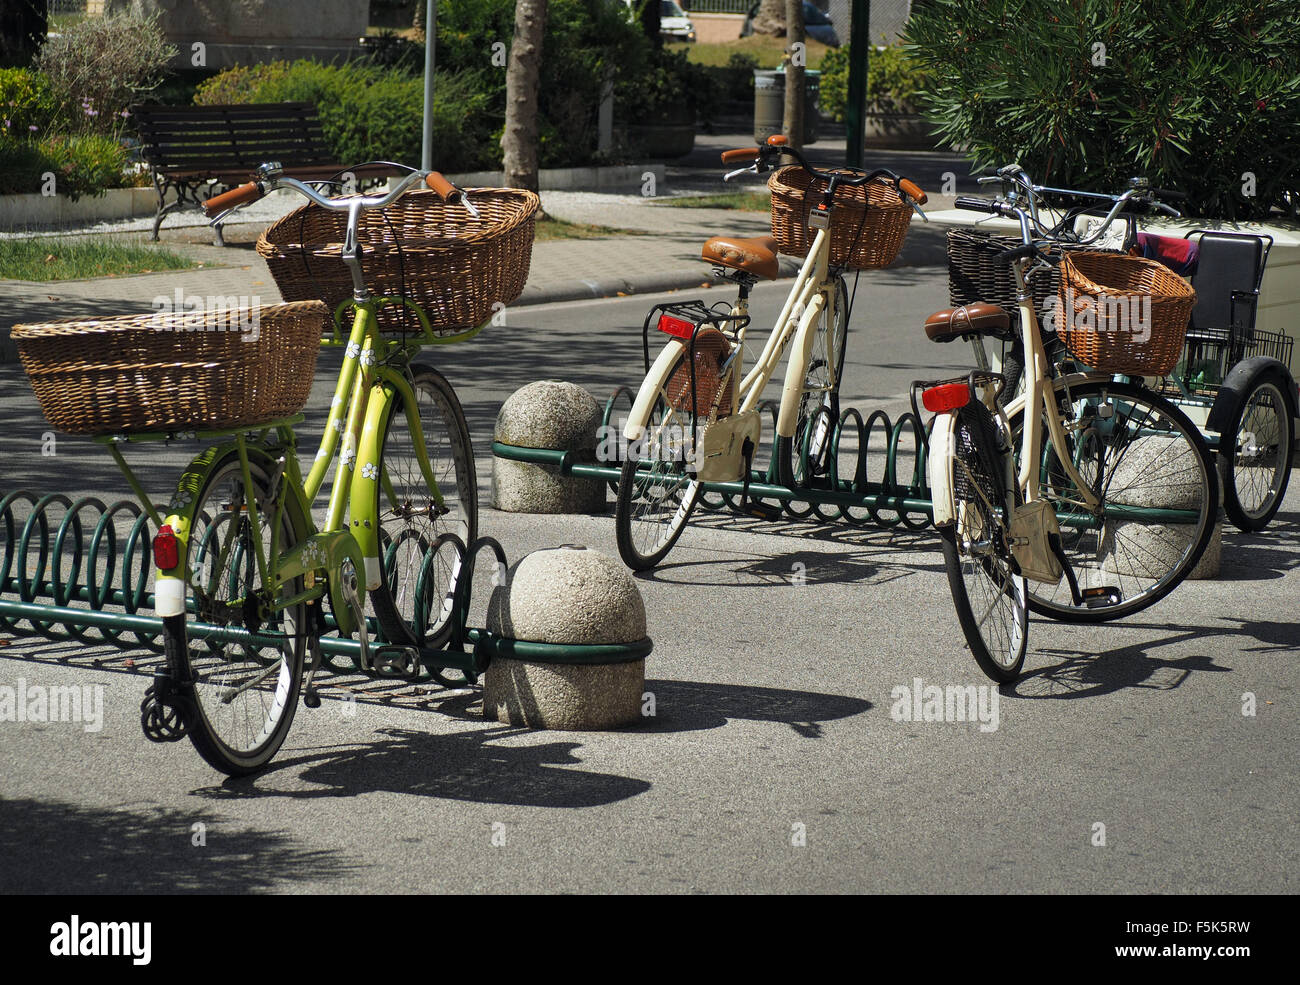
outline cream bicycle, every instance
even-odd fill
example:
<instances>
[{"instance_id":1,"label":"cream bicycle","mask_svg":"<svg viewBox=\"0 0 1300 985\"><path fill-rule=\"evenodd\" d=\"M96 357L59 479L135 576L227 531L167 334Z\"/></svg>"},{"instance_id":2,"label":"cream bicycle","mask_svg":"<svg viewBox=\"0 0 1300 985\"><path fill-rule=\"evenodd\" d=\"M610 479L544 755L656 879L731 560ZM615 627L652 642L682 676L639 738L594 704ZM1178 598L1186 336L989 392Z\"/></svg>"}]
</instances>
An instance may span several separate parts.
<instances>
[{"instance_id":1,"label":"cream bicycle","mask_svg":"<svg viewBox=\"0 0 1300 985\"><path fill-rule=\"evenodd\" d=\"M667 303L653 308L643 329L647 371L623 429L624 453L616 506L616 535L621 557L635 571L658 565L679 539L700 499L702 482L744 482L741 510L763 519L774 519L778 511L748 497L751 466L762 437L760 400L787 349L791 351L776 419L774 450L781 484L793 489L810 484L827 474L831 431L838 418L838 397L851 303L843 271L886 265L896 257L914 209L919 215L927 197L915 184L887 170L816 169L777 134L765 146L724 152L723 164L752 158L752 164L727 174L724 180L773 170L784 153L798 161L774 176L774 226L785 252L807 254L778 317L751 370L743 372L751 290L759 279L774 279L778 274L777 238L712 237L701 254L739 287L736 303L709 307L700 301ZM778 229L777 183L783 177L803 191L787 222ZM651 323L670 338L652 365L648 356Z\"/></svg>"},{"instance_id":2,"label":"cream bicycle","mask_svg":"<svg viewBox=\"0 0 1300 985\"><path fill-rule=\"evenodd\" d=\"M926 408L936 415L929 438L928 467L935 525L941 536L950 587L963 633L978 664L993 679L1005 683L1018 676L1026 651L1028 609L1065 621L1096 622L1128 616L1162 599L1191 572L1209 540L1220 504L1214 461L1200 430L1170 401L1143 386L1132 369L1097 357L1091 370L1053 376L1028 280L1052 267L1043 250L1089 246L1123 211L1152 208L1178 216L1138 179L1119 196L1036 187L1017 165L999 171L1004 193L996 199L958 197L956 207L1011 218L1019 223L1022 245L1003 254L1015 275L1024 358L1022 393L1010 400L1021 366L1004 365L1005 375L989 372L981 340L1015 341L1008 311L995 304L971 304L934 313L925 325L932 341L972 340L981 366L963 379L916 383ZM1111 203L1110 211L1090 237L1071 236L1040 221L1036 198L1039 193ZM1088 304L1104 319L1102 299L1069 296L1080 308ZM1120 329L1103 320L1093 335L1107 336ZM1173 332L1172 352L1181 350L1181 334Z\"/></svg>"}]
</instances>

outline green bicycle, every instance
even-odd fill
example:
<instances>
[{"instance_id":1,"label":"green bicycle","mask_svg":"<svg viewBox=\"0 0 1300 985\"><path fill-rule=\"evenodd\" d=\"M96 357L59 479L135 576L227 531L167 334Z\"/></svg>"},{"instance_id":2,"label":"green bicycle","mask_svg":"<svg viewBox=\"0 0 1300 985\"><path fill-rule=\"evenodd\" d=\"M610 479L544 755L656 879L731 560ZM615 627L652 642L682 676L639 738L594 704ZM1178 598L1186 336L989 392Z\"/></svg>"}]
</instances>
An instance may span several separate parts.
<instances>
[{"instance_id":1,"label":"green bicycle","mask_svg":"<svg viewBox=\"0 0 1300 985\"><path fill-rule=\"evenodd\" d=\"M384 209L419 182L448 202L472 208L463 192L436 172L412 171L384 196L328 198L270 164L258 168L252 181L204 203L214 221L278 188L292 188L323 208L348 213L342 256L354 283L351 330L323 342L343 347L344 355L321 445L305 477L298 464L294 427L303 415L258 424L258 430L199 433L225 439L201 453L186 469L154 542L157 614L162 618L170 677L162 676L151 690L156 728L166 722L189 735L201 756L219 771L239 776L260 770L278 751L293 721L300 689L309 708L320 704L312 683L322 661L318 635L328 627L321 603L327 598L340 636L358 635L361 671L410 677L420 666L419 651L442 647L453 628L452 607L468 547L477 537L477 496L474 460L465 416L451 384L431 366L413 361L422 345L460 341L477 333L482 325L448 336L436 335L425 312L410 299L372 296L366 288L358 249L358 218L365 210ZM387 337L378 330L377 311L388 303L408 306L421 326L411 337ZM323 523L318 528L311 507L337 460ZM110 447L143 503L148 502L113 442ZM371 646L371 634L382 631L383 645ZM374 623L366 615L366 594L373 605Z\"/></svg>"}]
</instances>

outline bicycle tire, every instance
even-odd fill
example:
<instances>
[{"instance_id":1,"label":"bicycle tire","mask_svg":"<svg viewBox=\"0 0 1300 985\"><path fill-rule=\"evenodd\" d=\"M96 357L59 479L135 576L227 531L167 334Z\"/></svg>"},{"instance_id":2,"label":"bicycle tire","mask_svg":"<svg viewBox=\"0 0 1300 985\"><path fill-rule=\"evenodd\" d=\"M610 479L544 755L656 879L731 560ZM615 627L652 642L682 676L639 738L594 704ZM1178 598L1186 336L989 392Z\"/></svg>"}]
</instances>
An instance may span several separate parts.
<instances>
[{"instance_id":1,"label":"bicycle tire","mask_svg":"<svg viewBox=\"0 0 1300 985\"><path fill-rule=\"evenodd\" d=\"M1101 499L1101 521L1069 500L1070 488L1044 420L1042 457L1037 475L1040 495L1055 502L1065 552L1081 588L1106 586L1119 588L1123 601L1116 605L1094 608L1074 604L1066 581L1051 586L1036 582L1030 586L1029 607L1035 613L1064 622L1099 623L1132 615L1161 600L1189 574L1205 550L1218 515L1219 491L1213 456L1198 429L1172 402L1142 386L1105 380L1073 381L1063 377L1052 382L1070 445L1067 450ZM1174 511L1192 520L1188 523L1160 523L1157 516L1144 521L1134 510ZM1010 415L1013 446L1018 456L1024 407ZM1184 506L1150 505L1152 498L1164 501L1177 497Z\"/></svg>"},{"instance_id":2,"label":"bicycle tire","mask_svg":"<svg viewBox=\"0 0 1300 985\"><path fill-rule=\"evenodd\" d=\"M958 512L958 520L939 529L949 586L961 629L976 663L987 676L998 683L1009 683L1019 677L1027 649L1028 624L1027 587L1011 552L1007 526L1006 451L998 450L998 428L985 405L975 402L959 410L954 420L953 453L949 459L949 488L953 490Z\"/></svg>"},{"instance_id":3,"label":"bicycle tire","mask_svg":"<svg viewBox=\"0 0 1300 985\"><path fill-rule=\"evenodd\" d=\"M691 428L691 416L672 407L662 387L659 396L651 410L640 441L629 448L620 476L615 511L616 542L621 558L628 567L636 571L650 570L662 562L683 533L700 499L700 484L692 479L681 452ZM686 357L682 354L664 378L669 380ZM649 450L648 468L642 468L641 447ZM667 500L673 504L671 515L663 508ZM662 491L650 492L660 486Z\"/></svg>"},{"instance_id":4,"label":"bicycle tire","mask_svg":"<svg viewBox=\"0 0 1300 985\"><path fill-rule=\"evenodd\" d=\"M250 775L264 768L282 745L295 716L303 672L304 656L312 633L307 606L301 603L271 617L279 621L274 627L246 606L216 617L251 628L247 621L254 618L257 631L282 636L278 673L271 688L264 687L277 660L263 658L259 650L240 643L217 644L194 632L191 614L163 618L164 651L173 672L192 698L182 706L190 739L202 758L217 770L232 776ZM189 613L201 611L211 601L228 603L262 589L245 504L248 499L237 452L231 451L211 472L199 494L189 541L189 563L192 574L184 592ZM269 526L264 508L270 504L268 466L254 459L250 465L259 517L264 522L263 547L269 547ZM291 548L304 535L287 509L282 516L281 551ZM286 587L291 594L301 591L301 578ZM246 687L237 695L226 697L233 687ZM195 580L200 585L204 598L195 597Z\"/></svg>"},{"instance_id":5,"label":"bicycle tire","mask_svg":"<svg viewBox=\"0 0 1300 985\"><path fill-rule=\"evenodd\" d=\"M792 489L809 484L818 476L826 474L831 435L839 419L838 389L842 380L847 338L849 312L847 288L842 275L835 274L836 316L834 326L828 326L824 311L814 332L813 346L804 373L805 391L801 397L796 419L795 433L791 438L776 436L773 453L778 463L778 476L781 484ZM811 450L807 464L811 466L811 475L805 467L804 445L818 436L806 433L821 421L826 421L825 429L820 435L820 447ZM828 369L832 358L827 355L828 341L834 335L835 385L829 392L815 392L830 384ZM812 513L812 506L805 511L790 509L787 502L787 512L799 519L805 518ZM787 372L793 374L796 370L793 354Z\"/></svg>"},{"instance_id":6,"label":"bicycle tire","mask_svg":"<svg viewBox=\"0 0 1300 985\"><path fill-rule=\"evenodd\" d=\"M468 548L476 540L478 525L477 479L471 440L462 407L449 381L429 365L413 364L411 376L429 464L449 512L436 516L436 506L415 456L404 405L396 398L390 403L380 454L380 466L398 501L390 502L384 482L375 482L375 515L380 520L383 579L369 595L380 628L387 642L436 650L446 644L453 627L449 598L465 568L454 548L446 546L428 562L432 579L420 584L427 551L441 533L454 532Z\"/></svg>"},{"instance_id":7,"label":"bicycle tire","mask_svg":"<svg viewBox=\"0 0 1300 985\"><path fill-rule=\"evenodd\" d=\"M1289 481L1294 442L1294 423L1282 389L1287 386L1280 373L1270 372L1260 377L1239 404L1221 435L1217 462L1223 486L1223 508L1229 520L1243 532L1256 532L1267 526L1282 504Z\"/></svg>"}]
</instances>

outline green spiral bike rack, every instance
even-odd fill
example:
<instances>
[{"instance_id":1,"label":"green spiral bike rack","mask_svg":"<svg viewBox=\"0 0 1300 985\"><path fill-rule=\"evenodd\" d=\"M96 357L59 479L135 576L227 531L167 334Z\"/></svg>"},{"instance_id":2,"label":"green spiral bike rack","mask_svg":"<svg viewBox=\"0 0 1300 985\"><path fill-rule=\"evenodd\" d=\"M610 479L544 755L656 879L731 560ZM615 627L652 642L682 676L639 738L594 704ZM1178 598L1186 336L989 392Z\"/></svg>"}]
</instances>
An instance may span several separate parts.
<instances>
[{"instance_id":1,"label":"green spiral bike rack","mask_svg":"<svg viewBox=\"0 0 1300 985\"><path fill-rule=\"evenodd\" d=\"M162 620L153 614L155 596L148 590L152 569L152 520L139 503L126 499L107 504L92 495L74 500L58 492L39 497L25 490L0 495L0 633L31 636L163 653ZM452 605L453 632L445 649L419 649L420 674L369 672L372 676L418 683L433 680L452 688L474 682L494 657L559 664L608 664L642 659L652 651L651 640L605 645L544 643L516 640L467 624L475 558L486 549L500 566L507 564L505 553L495 539L483 537L468 547L448 533L429 546L429 556L451 541L463 562ZM323 661L336 672L362 672L360 642L323 634L320 639ZM207 638L223 641L276 646L278 641L237 627L197 626ZM326 632L338 630L333 616L323 614ZM444 671L459 671L460 681L446 677ZM379 635L372 625L372 639Z\"/></svg>"},{"instance_id":2,"label":"green spiral bike rack","mask_svg":"<svg viewBox=\"0 0 1300 985\"><path fill-rule=\"evenodd\" d=\"M827 476L816 485L796 489L778 484L776 462L771 462L765 470L751 470L747 493L753 501L775 500L786 517L802 520L812 518L822 522L845 522L855 526L902 527L912 530L925 530L932 523L932 503L926 478L927 444L923 425L915 413L905 412L895 422L881 409L865 417L855 408L847 408L831 424ZM622 460L596 463L579 461L571 451L523 447L493 442L493 455L504 459L556 467L562 476L608 481L615 490L622 471ZM745 482L701 482L701 505L714 510L729 508L739 513ZM608 399L602 415L601 434L609 434L620 402L626 402L629 409L634 395L628 387L618 387ZM851 477L843 475L839 463L842 441L846 433L856 436L856 459ZM876 435L884 447L884 473L876 480L868 478L868 456ZM899 479L898 459L903 437L910 434L915 457L909 476ZM770 399L759 405L761 410L769 415L774 433L779 406ZM808 453L806 436L801 453L806 464ZM806 503L806 508L796 507L795 502Z\"/></svg>"}]
</instances>

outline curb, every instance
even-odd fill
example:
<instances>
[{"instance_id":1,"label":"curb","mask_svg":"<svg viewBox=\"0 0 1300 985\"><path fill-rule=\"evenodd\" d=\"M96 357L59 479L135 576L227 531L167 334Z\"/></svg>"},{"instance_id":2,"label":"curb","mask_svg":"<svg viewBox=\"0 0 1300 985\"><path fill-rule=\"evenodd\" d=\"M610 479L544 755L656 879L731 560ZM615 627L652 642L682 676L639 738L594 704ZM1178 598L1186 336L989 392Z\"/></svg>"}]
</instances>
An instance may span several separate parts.
<instances>
[{"instance_id":1,"label":"curb","mask_svg":"<svg viewBox=\"0 0 1300 985\"><path fill-rule=\"evenodd\" d=\"M512 307L582 300L588 300L689 289L724 284L726 280L713 274L712 270L701 261L701 271L694 273L685 270L661 274L650 274L630 279L618 278L561 280L542 286L527 285ZM802 261L782 256L779 260L778 280L792 278L797 274Z\"/></svg>"}]
</instances>

